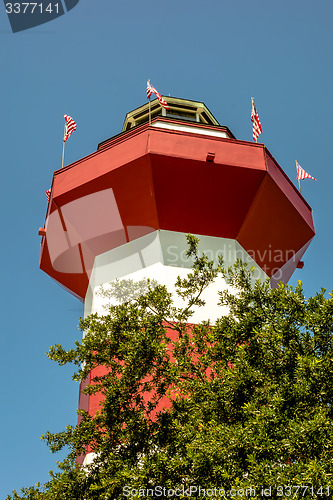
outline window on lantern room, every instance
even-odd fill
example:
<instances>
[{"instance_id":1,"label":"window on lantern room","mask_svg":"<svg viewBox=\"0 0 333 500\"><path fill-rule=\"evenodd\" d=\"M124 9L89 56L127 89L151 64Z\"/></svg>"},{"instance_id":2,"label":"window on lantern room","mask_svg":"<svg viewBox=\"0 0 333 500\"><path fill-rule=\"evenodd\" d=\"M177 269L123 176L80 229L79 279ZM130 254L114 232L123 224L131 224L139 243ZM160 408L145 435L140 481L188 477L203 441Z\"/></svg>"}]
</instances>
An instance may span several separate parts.
<instances>
[{"instance_id":1,"label":"window on lantern room","mask_svg":"<svg viewBox=\"0 0 333 500\"><path fill-rule=\"evenodd\" d=\"M196 111L194 110L193 112L174 109L173 110L171 106L166 112L166 116L172 118L181 119L185 119L187 120L196 122Z\"/></svg>"}]
</instances>

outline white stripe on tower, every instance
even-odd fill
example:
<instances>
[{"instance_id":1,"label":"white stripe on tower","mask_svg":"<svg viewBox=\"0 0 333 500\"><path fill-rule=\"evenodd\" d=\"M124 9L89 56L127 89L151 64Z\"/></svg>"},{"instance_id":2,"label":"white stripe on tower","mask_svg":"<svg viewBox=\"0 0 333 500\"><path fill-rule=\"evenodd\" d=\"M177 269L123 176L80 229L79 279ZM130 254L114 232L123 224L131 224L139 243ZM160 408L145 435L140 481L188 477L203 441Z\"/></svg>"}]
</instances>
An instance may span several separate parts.
<instances>
[{"instance_id":1,"label":"white stripe on tower","mask_svg":"<svg viewBox=\"0 0 333 500\"><path fill-rule=\"evenodd\" d=\"M100 255L96 256L85 301L85 316L94 313L105 314L106 299L99 296L100 286L118 279L129 279L137 281L149 278L167 286L170 291L174 292L174 286L177 276L185 277L190 272L192 264L186 256L187 247L186 234L172 231L158 230ZM218 256L222 254L226 268L231 265L238 259L246 262L255 269L254 278L264 280L268 277L236 240L206 236L198 236L200 239L199 250L204 252L209 258L217 262ZM222 308L217 307L218 297L217 292L228 287L223 278L219 277L205 292L203 297L206 302L206 307L198 308L190 321L196 323L209 319L213 321L223 314ZM179 297L174 294L175 304L178 308L184 305Z\"/></svg>"}]
</instances>

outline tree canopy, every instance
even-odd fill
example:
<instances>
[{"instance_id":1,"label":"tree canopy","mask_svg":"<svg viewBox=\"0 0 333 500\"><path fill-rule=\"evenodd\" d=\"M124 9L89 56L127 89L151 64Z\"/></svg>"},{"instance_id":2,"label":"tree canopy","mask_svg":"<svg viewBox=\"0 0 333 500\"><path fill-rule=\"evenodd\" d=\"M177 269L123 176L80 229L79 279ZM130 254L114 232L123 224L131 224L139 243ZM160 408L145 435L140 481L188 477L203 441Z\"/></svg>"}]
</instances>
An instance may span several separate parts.
<instances>
[{"instance_id":1,"label":"tree canopy","mask_svg":"<svg viewBox=\"0 0 333 500\"><path fill-rule=\"evenodd\" d=\"M56 434L46 433L43 437L53 453L68 447L69 454L47 483L15 492L6 499L59 499L74 500L136 498L151 496L187 498L214 496L286 498L331 498L333 490L333 313L333 298L323 288L313 297L305 298L301 281L295 288L283 283L273 290L267 282L253 281L250 268L240 262L225 270L221 260L217 265L197 251L198 239L188 234L188 256L194 259L193 269L186 279L178 278L175 289L187 303L183 309L174 307L171 295L164 286L148 283L144 294L136 293L132 285L124 296L124 283L118 285L119 304L111 305L104 316L94 314L80 321L83 339L68 351L58 344L50 348L47 356L61 365L71 363L77 367L73 379L82 382L97 365L107 367L106 374L95 378L84 390L90 394L103 393L104 402L94 417L80 409L81 423ZM220 273L236 292L225 290L219 293L219 305L227 306L229 313L213 323L190 324L193 307L204 307L202 292ZM76 464L76 457L89 449L95 453L95 460L85 469Z\"/></svg>"}]
</instances>

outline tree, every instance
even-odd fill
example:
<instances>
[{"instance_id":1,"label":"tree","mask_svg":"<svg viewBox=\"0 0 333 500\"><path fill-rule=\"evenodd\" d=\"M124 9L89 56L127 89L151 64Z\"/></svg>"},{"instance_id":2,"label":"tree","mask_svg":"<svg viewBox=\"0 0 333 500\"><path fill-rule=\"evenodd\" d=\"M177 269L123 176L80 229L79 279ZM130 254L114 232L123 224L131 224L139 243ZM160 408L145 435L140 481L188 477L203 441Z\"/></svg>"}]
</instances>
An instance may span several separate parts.
<instances>
[{"instance_id":1,"label":"tree","mask_svg":"<svg viewBox=\"0 0 333 500\"><path fill-rule=\"evenodd\" d=\"M223 496L223 491L234 497L305 498L330 498L333 490L332 464L333 456L333 339L333 298L323 288L313 297L306 299L300 281L295 288L282 283L272 290L267 282L253 282L250 269L240 262L225 270L221 260L217 266L204 255L198 255L196 237L188 235L188 256L194 259L193 269L186 280L178 278L175 289L188 303L183 309L175 308L170 294L164 286L148 286L145 295L136 294L131 283L130 294L120 304L111 306L105 316L92 315L79 323L85 337L67 352L59 344L50 349L48 356L60 364L73 363L77 368L73 379L82 381L94 367L104 365L109 371L86 388L87 394L101 392L106 399L94 418L81 410L81 424L56 434L45 433L45 440L53 453L67 446L70 454L47 484L23 490L21 496L14 492L8 499L98 499L139 498L150 495L189 498L204 496ZM216 277L220 272L237 293L220 292L220 304L229 307L229 313L212 325L208 321L198 325L189 325L193 306L203 306L202 292ZM84 470L75 464L75 457L88 448L96 453L95 461ZM122 282L118 296L124 298Z\"/></svg>"}]
</instances>

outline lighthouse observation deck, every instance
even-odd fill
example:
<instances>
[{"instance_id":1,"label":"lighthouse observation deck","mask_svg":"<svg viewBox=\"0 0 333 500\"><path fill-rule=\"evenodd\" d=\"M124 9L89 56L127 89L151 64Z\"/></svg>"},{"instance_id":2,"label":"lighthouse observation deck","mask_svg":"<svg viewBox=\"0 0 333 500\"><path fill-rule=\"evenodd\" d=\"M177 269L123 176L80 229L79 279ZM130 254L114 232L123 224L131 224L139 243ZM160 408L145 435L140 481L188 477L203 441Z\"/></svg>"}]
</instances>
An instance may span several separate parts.
<instances>
[{"instance_id":1,"label":"lighthouse observation deck","mask_svg":"<svg viewBox=\"0 0 333 500\"><path fill-rule=\"evenodd\" d=\"M64 287L83 301L99 283L104 270L106 275L115 276L115 270L127 270L129 274L159 263L170 268L186 268L180 253L184 250L179 238L188 233L198 235L208 249L215 252L233 248L234 256L241 255L256 266L263 277L269 277L273 286L280 280L288 281L315 234L311 209L279 165L264 145L236 139L227 126L221 126L203 103L181 99L165 97L170 110L163 109L157 100L150 102L150 120L148 103L126 115L122 132L98 145L97 151L55 172L42 240L40 267Z\"/></svg>"}]
</instances>

